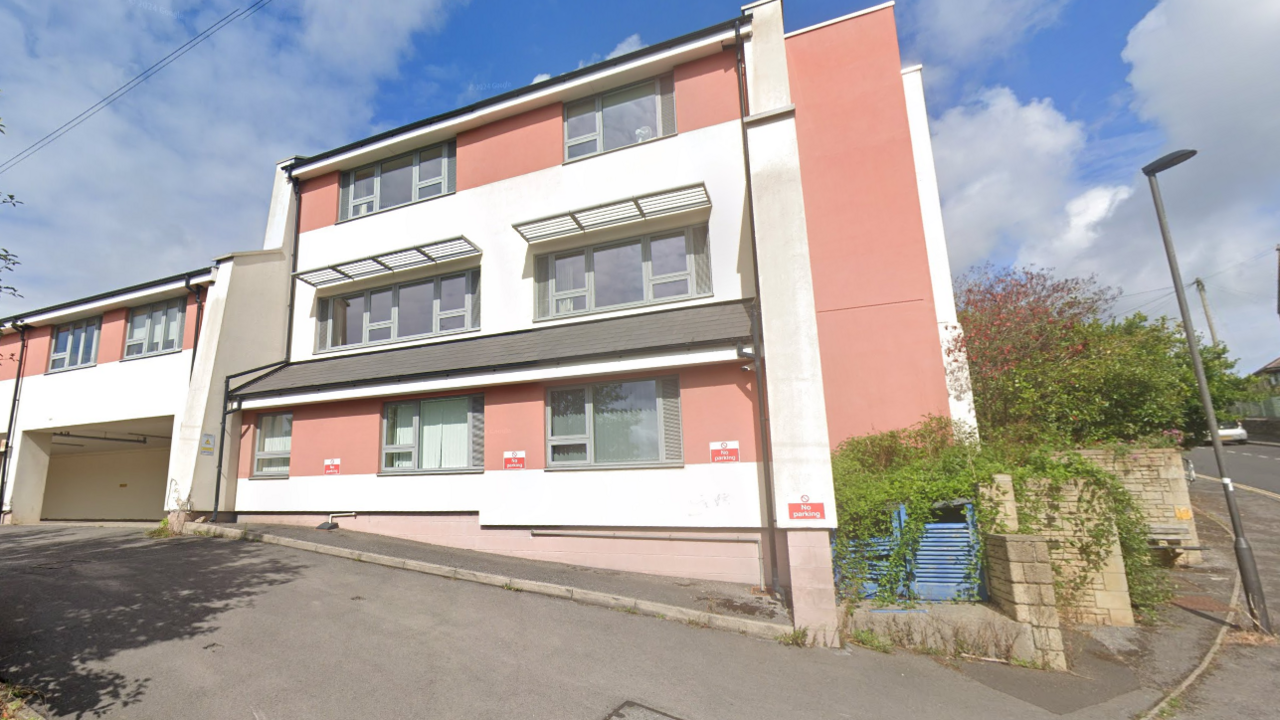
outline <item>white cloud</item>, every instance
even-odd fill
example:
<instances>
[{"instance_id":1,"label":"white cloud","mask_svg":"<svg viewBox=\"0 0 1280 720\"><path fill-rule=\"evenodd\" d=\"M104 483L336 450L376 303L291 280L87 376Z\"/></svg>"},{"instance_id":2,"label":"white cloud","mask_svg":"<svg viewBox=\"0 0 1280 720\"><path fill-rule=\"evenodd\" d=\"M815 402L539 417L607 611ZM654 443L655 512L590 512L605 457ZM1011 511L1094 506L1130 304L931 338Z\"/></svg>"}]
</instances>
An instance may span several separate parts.
<instances>
[{"instance_id":1,"label":"white cloud","mask_svg":"<svg viewBox=\"0 0 1280 720\"><path fill-rule=\"evenodd\" d=\"M533 79L530 84L535 84L550 79L551 75L548 73L538 73Z\"/></svg>"},{"instance_id":2,"label":"white cloud","mask_svg":"<svg viewBox=\"0 0 1280 720\"><path fill-rule=\"evenodd\" d=\"M957 271L1001 251L1006 253L1028 238L1053 236L1064 223L1063 198L1072 192L1071 176L1075 157L1085 145L1085 133L1080 123L1068 121L1048 100L1034 100L1022 105L1010 89L999 87L986 90L971 103L950 109L934 122L935 158L953 267Z\"/></svg>"},{"instance_id":3,"label":"white cloud","mask_svg":"<svg viewBox=\"0 0 1280 720\"><path fill-rule=\"evenodd\" d=\"M1134 111L1167 139L1165 146L1151 151L1148 160L1177 147L1195 147L1202 154L1160 177L1184 278L1205 277L1221 335L1247 372L1280 354L1280 328L1276 328L1276 266L1271 256L1280 232L1280 209L1275 201L1280 180L1280 86L1272 76L1280 63L1280 5L1264 0L1223 5L1189 0L1164 0L1131 30L1122 58L1129 63ZM999 88L982 92L975 101L947 111L932 125L953 270L985 257L1055 267L1060 274L1097 274L1102 281L1136 293L1172 285L1146 181L1137 171L1140 160L1132 163L1130 183L1091 186L1079 180L1081 164L1096 155L1081 127L1044 101L1019 102L1009 91ZM1120 309L1176 315L1171 289L1121 300ZM1205 328L1195 301L1198 328Z\"/></svg>"},{"instance_id":4,"label":"white cloud","mask_svg":"<svg viewBox=\"0 0 1280 720\"><path fill-rule=\"evenodd\" d=\"M371 133L378 81L393 78L411 50L414 35L439 30L454 2L436 0L360 5L306 0L275 4L247 19L235 22L68 135L0 177L26 204L0 215L0 236L24 263L12 279L26 298L0 301L2 315L203 266L220 253L260 246L275 162L291 154L316 152ZM40 0L18 0L0 7L0 110L10 134L0 137L0 157L6 159L84 109L236 7L234 0L155 0L145 3L104 0L73 9Z\"/></svg>"},{"instance_id":5,"label":"white cloud","mask_svg":"<svg viewBox=\"0 0 1280 720\"><path fill-rule=\"evenodd\" d=\"M641 49L647 45L641 41L640 35L637 33L629 36L619 43L605 58L610 59Z\"/></svg>"},{"instance_id":6,"label":"white cloud","mask_svg":"<svg viewBox=\"0 0 1280 720\"><path fill-rule=\"evenodd\" d=\"M957 80L959 70L980 66L1005 56L1038 31L1055 23L1070 0L968 0L962 3L951 0L917 0L901 9L903 28L908 39L907 52L913 61L924 61L930 65L930 72L926 77L933 89Z\"/></svg>"},{"instance_id":7,"label":"white cloud","mask_svg":"<svg viewBox=\"0 0 1280 720\"><path fill-rule=\"evenodd\" d=\"M641 41L640 34L636 33L625 38L614 47L615 48L602 58L600 54L594 52L589 59L579 61L578 66L579 69L600 62L605 59L611 59L642 48L648 46Z\"/></svg>"}]
</instances>

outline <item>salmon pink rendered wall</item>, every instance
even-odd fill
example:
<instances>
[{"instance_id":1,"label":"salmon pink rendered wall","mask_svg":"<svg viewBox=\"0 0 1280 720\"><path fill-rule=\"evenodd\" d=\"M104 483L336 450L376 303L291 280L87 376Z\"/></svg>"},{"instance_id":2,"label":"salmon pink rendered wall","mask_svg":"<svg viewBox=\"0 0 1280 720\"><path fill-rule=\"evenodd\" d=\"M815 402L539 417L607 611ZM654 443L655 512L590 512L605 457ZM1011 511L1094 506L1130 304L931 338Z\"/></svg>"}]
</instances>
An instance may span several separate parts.
<instances>
[{"instance_id":1,"label":"salmon pink rendered wall","mask_svg":"<svg viewBox=\"0 0 1280 720\"><path fill-rule=\"evenodd\" d=\"M335 172L302 181L300 203L299 232L305 232L336 224L338 216L339 192L339 172Z\"/></svg>"},{"instance_id":2,"label":"salmon pink rendered wall","mask_svg":"<svg viewBox=\"0 0 1280 720\"><path fill-rule=\"evenodd\" d=\"M390 401L459 395L458 391L297 406L288 410L293 413L290 474L298 476L323 475L323 459L340 457L342 475L378 473L382 406ZM754 462L758 458L754 374L742 372L736 364L679 369L685 464L710 463L710 442L739 441L741 462ZM524 450L527 469L545 468L545 400L548 386L538 382L485 388L485 470L503 470L503 452ZM242 421L239 478L250 477L258 413L246 412ZM654 376L653 372L606 376L600 380L615 380Z\"/></svg>"},{"instance_id":3,"label":"salmon pink rendered wall","mask_svg":"<svg viewBox=\"0 0 1280 720\"><path fill-rule=\"evenodd\" d=\"M23 377L47 373L49 366L53 326L38 327L28 331L27 336L28 341L23 370Z\"/></svg>"},{"instance_id":4,"label":"salmon pink rendered wall","mask_svg":"<svg viewBox=\"0 0 1280 720\"><path fill-rule=\"evenodd\" d=\"M457 191L465 190L559 165L563 162L562 104L555 103L461 133L457 140Z\"/></svg>"},{"instance_id":5,"label":"salmon pink rendered wall","mask_svg":"<svg viewBox=\"0 0 1280 720\"><path fill-rule=\"evenodd\" d=\"M124 349L124 344L129 310L123 308L103 313L97 361L100 364L122 360Z\"/></svg>"},{"instance_id":6,"label":"salmon pink rendered wall","mask_svg":"<svg viewBox=\"0 0 1280 720\"><path fill-rule=\"evenodd\" d=\"M21 335L17 332L11 332L0 337L0 381L16 379L17 375L18 361L21 345Z\"/></svg>"},{"instance_id":7,"label":"salmon pink rendered wall","mask_svg":"<svg viewBox=\"0 0 1280 720\"><path fill-rule=\"evenodd\" d=\"M910 140L895 23L891 7L787 38L786 47L797 132L831 446L851 436L909 426L929 414L947 416L949 409Z\"/></svg>"},{"instance_id":8,"label":"salmon pink rendered wall","mask_svg":"<svg viewBox=\"0 0 1280 720\"><path fill-rule=\"evenodd\" d=\"M677 131L684 132L739 119L739 101L736 70L736 51L730 50L678 66L674 70L677 122Z\"/></svg>"}]
</instances>

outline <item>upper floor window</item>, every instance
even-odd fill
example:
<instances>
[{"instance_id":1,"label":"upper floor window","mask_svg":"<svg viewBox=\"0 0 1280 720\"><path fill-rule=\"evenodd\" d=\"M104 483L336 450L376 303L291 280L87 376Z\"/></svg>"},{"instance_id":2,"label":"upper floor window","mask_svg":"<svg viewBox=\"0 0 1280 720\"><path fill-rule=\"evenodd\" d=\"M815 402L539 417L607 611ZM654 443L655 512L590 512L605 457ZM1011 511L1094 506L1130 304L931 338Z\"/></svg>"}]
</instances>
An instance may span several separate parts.
<instances>
[{"instance_id":1,"label":"upper floor window","mask_svg":"<svg viewBox=\"0 0 1280 720\"><path fill-rule=\"evenodd\" d=\"M125 346L125 357L130 358L163 353L181 349L185 312L185 298L178 298L137 308L131 310Z\"/></svg>"},{"instance_id":2,"label":"upper floor window","mask_svg":"<svg viewBox=\"0 0 1280 720\"><path fill-rule=\"evenodd\" d=\"M479 268L464 272L319 300L319 350L346 348L438 334L479 329Z\"/></svg>"},{"instance_id":3,"label":"upper floor window","mask_svg":"<svg viewBox=\"0 0 1280 720\"><path fill-rule=\"evenodd\" d=\"M340 220L345 220L455 191L456 165L456 142L450 141L366 166L342 174L340 186Z\"/></svg>"},{"instance_id":4,"label":"upper floor window","mask_svg":"<svg viewBox=\"0 0 1280 720\"><path fill-rule=\"evenodd\" d=\"M482 470L484 463L484 404L482 395L387 403L384 407L382 455L382 472L442 471L475 469Z\"/></svg>"},{"instance_id":5,"label":"upper floor window","mask_svg":"<svg viewBox=\"0 0 1280 720\"><path fill-rule=\"evenodd\" d=\"M622 308L710 294L712 290L706 224L542 256L535 260L536 316L541 318Z\"/></svg>"},{"instance_id":6,"label":"upper floor window","mask_svg":"<svg viewBox=\"0 0 1280 720\"><path fill-rule=\"evenodd\" d=\"M548 391L546 417L548 467L606 465L673 464L682 462L683 447L678 377L662 378L591 384L583 386L553 388Z\"/></svg>"},{"instance_id":7,"label":"upper floor window","mask_svg":"<svg viewBox=\"0 0 1280 720\"><path fill-rule=\"evenodd\" d=\"M49 367L51 371L94 365L97 359L98 342L101 318L96 317L78 321L60 326L55 329Z\"/></svg>"},{"instance_id":8,"label":"upper floor window","mask_svg":"<svg viewBox=\"0 0 1280 720\"><path fill-rule=\"evenodd\" d=\"M258 421L254 471L255 475L289 475L291 447L292 412L260 415Z\"/></svg>"},{"instance_id":9,"label":"upper floor window","mask_svg":"<svg viewBox=\"0 0 1280 720\"><path fill-rule=\"evenodd\" d=\"M675 134L676 130L673 75L667 75L603 94L566 104L565 109L565 161L571 160Z\"/></svg>"}]
</instances>

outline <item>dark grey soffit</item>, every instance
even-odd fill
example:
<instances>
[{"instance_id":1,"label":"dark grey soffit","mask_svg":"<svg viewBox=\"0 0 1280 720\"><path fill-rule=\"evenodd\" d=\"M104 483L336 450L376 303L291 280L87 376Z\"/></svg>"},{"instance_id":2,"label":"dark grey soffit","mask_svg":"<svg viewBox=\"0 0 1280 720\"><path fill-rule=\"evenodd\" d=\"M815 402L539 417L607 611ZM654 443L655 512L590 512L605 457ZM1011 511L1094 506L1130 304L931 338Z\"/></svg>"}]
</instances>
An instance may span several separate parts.
<instances>
[{"instance_id":1,"label":"dark grey soffit","mask_svg":"<svg viewBox=\"0 0 1280 720\"><path fill-rule=\"evenodd\" d=\"M240 398L290 394L306 391L417 380L437 376L460 375L577 360L712 345L729 345L751 341L750 301L732 301L593 321L573 323L501 334L292 363L233 389L232 395Z\"/></svg>"}]
</instances>

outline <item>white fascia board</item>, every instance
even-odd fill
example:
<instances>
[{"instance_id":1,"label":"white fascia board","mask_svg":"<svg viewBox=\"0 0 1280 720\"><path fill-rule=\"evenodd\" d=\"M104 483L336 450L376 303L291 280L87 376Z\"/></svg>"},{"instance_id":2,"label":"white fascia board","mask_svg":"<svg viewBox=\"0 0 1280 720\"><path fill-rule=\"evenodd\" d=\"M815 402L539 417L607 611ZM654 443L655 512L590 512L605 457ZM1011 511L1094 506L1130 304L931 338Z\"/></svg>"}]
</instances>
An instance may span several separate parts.
<instances>
[{"instance_id":1,"label":"white fascia board","mask_svg":"<svg viewBox=\"0 0 1280 720\"><path fill-rule=\"evenodd\" d=\"M428 126L420 128L310 164L302 164L292 172L295 178L307 179L338 170L349 169L398 152L449 139L462 132L558 101L573 99L611 89L619 85L651 75L672 66L710 55L707 48L720 48L725 41L736 39L731 29L650 55L536 92L524 95ZM749 18L744 20L741 37L750 37Z\"/></svg>"},{"instance_id":2,"label":"white fascia board","mask_svg":"<svg viewBox=\"0 0 1280 720\"><path fill-rule=\"evenodd\" d=\"M262 409L375 397L383 397L511 384L545 381L690 366L744 361L738 355L736 348L723 349L691 350L683 353L640 356L622 359L513 370L497 370L485 373L428 379L419 381L299 393L293 395L245 399L240 407L244 409Z\"/></svg>"},{"instance_id":3,"label":"white fascia board","mask_svg":"<svg viewBox=\"0 0 1280 720\"><path fill-rule=\"evenodd\" d=\"M177 290L186 290L186 284L181 280L176 280L169 283L143 288L130 292L101 299L97 301L63 308L53 311L21 318L22 323L32 325L45 325L95 315L109 310L141 304L170 295ZM194 276L189 280L192 286L211 283L214 279L214 272L211 270L205 274Z\"/></svg>"},{"instance_id":4,"label":"white fascia board","mask_svg":"<svg viewBox=\"0 0 1280 720\"><path fill-rule=\"evenodd\" d=\"M815 30L858 17L862 16L885 9L893 7L896 3L892 1L887 2L826 21L790 32L785 34L783 38L789 38L804 33Z\"/></svg>"}]
</instances>

